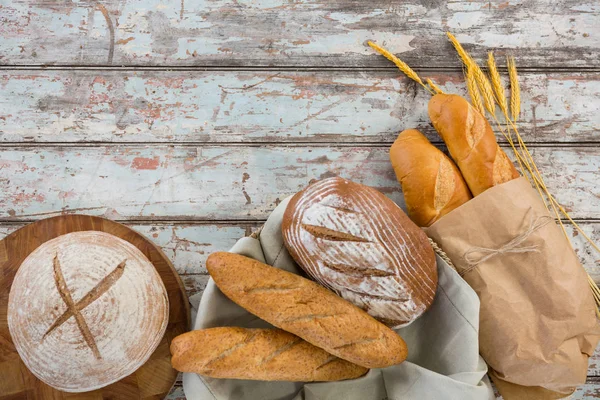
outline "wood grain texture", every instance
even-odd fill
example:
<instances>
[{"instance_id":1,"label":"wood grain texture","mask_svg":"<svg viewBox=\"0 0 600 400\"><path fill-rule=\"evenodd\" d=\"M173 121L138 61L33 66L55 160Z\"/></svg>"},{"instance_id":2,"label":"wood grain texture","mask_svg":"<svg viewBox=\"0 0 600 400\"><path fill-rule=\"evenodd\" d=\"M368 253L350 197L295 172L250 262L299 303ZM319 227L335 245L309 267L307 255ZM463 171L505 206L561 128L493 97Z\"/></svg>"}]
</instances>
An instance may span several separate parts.
<instances>
[{"instance_id":1,"label":"wood grain texture","mask_svg":"<svg viewBox=\"0 0 600 400\"><path fill-rule=\"evenodd\" d=\"M263 220L283 198L300 190L312 180L336 175L377 188L399 204L403 202L400 189L389 161L387 147L337 147L222 146L186 147L129 145L96 147L8 147L0 150L0 220L38 219L62 213L83 213L121 220L149 219L186 220ZM597 176L600 165L600 147L579 147L569 148L539 147L532 150L533 156L551 191L575 218L594 218L599 212Z\"/></svg>"},{"instance_id":2,"label":"wood grain texture","mask_svg":"<svg viewBox=\"0 0 600 400\"><path fill-rule=\"evenodd\" d=\"M577 388L575 392L571 395L570 400L585 400L596 399L600 398L600 382L593 380L587 380L589 381Z\"/></svg>"},{"instance_id":3,"label":"wood grain texture","mask_svg":"<svg viewBox=\"0 0 600 400\"><path fill-rule=\"evenodd\" d=\"M56 399L71 398L71 394L65 394L54 389L35 378L23 364L12 343L6 320L9 290L15 274L21 263L32 251L45 242L64 234L77 231L96 230L112 234L133 244L153 263L165 286L169 300L169 321L167 330L161 342L148 361L133 374L115 383L91 393L90 395L101 398L127 399L132 398L149 399L163 396L169 391L177 376L177 372L170 367L169 345L172 338L185 331L190 323L189 306L181 283L172 265L155 244L126 226L101 218L77 215L69 215L37 221L13 232L0 241L0 247L3 251L0 260L0 317L0 338L1 348L0 371L14 371L13 379L3 384L0 399L12 399L25 396L29 398L51 398Z\"/></svg>"},{"instance_id":4,"label":"wood grain texture","mask_svg":"<svg viewBox=\"0 0 600 400\"><path fill-rule=\"evenodd\" d=\"M349 2L338 0L306 0L290 2L284 0L250 1L172 2L129 0L100 5L92 1L50 3L43 0L11 2L4 0L2 6L2 28L0 32L0 63L10 64L148 65L257 66L390 66L384 59L375 55L364 43L371 38L377 40L415 66L459 66L458 60L448 57L451 48L442 33L450 29L475 57L483 55L488 48L516 49L521 66L544 66L549 54L554 67L595 67L600 54L600 41L594 33L600 9L588 0L543 0L534 2L517 0L503 2L439 1L391 3L387 1Z\"/></svg>"},{"instance_id":5,"label":"wood grain texture","mask_svg":"<svg viewBox=\"0 0 600 400\"><path fill-rule=\"evenodd\" d=\"M161 249L170 260L180 275L184 278L189 275L206 275L205 261L209 254L216 251L225 251L232 247L239 238L246 236L260 227L264 221L258 221L251 223L241 223L237 222L225 223L209 222L200 224L196 223L180 223L172 222L143 224L131 223L125 224L145 236ZM600 282L600 255L590 247L582 236L571 225L565 225L575 251L585 268L591 274L595 281ZM600 243L600 221L579 221L580 226L586 234L596 241ZM17 229L25 225L25 223L2 223L0 227L0 240ZM192 285L187 290L192 290ZM199 283L197 287L202 287Z\"/></svg>"},{"instance_id":6,"label":"wood grain texture","mask_svg":"<svg viewBox=\"0 0 600 400\"><path fill-rule=\"evenodd\" d=\"M401 130L416 127L422 130L430 140L441 142L431 125L427 112L428 94L394 70L366 72L339 71L295 72L235 72L137 71L5 71L0 77L0 142L193 142L197 143L234 142L337 142L342 141L392 143ZM522 73L521 77L522 111L520 127L527 142L600 142L600 73ZM429 74L446 92L466 95L464 79L460 71Z\"/></svg>"}]
</instances>

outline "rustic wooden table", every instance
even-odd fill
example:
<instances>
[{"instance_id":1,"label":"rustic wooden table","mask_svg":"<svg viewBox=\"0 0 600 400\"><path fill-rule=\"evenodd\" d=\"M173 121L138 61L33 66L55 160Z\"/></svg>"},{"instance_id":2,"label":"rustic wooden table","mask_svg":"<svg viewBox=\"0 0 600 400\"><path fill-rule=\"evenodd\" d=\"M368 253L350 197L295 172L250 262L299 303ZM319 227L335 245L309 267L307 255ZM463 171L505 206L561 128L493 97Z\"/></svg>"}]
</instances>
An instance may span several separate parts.
<instances>
[{"instance_id":1,"label":"rustic wooden table","mask_svg":"<svg viewBox=\"0 0 600 400\"><path fill-rule=\"evenodd\" d=\"M419 127L438 145L426 113L428 95L365 45L370 38L385 46L450 92L465 93L461 66L443 33L450 29L480 61L488 49L497 49L497 58L508 51L517 57L522 83L522 131L552 191L591 236L600 242L600 134L600 5L590 0L469 1L455 0L404 1L282 0L186 1L135 0L62 2L0 0L0 232L2 236L32 221L63 213L82 213L104 216L124 223L153 239L171 258L191 295L202 290L207 280L204 260L211 251L227 249L240 237L257 228L280 200L304 186L311 179L340 175L378 188L400 203L402 196L387 157L388 147L402 128ZM591 252L577 234L571 233L578 253L596 281L600 281L600 255ZM600 397L600 368L595 357L590 364L588 383L576 392L575 399ZM178 385L171 398L184 397Z\"/></svg>"}]
</instances>

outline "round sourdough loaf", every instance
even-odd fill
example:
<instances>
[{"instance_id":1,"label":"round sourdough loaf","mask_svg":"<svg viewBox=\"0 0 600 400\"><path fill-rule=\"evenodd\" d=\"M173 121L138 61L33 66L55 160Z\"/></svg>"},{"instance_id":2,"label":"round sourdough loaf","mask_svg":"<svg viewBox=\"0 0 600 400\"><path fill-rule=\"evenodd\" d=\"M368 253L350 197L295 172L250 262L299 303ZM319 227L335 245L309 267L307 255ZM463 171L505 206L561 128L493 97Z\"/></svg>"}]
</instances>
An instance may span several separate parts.
<instances>
[{"instance_id":1,"label":"round sourdough loaf","mask_svg":"<svg viewBox=\"0 0 600 400\"><path fill-rule=\"evenodd\" d=\"M314 279L391 327L401 327L415 320L432 304L437 286L437 270L434 252L424 232L414 224L398 206L379 191L366 186L336 177L319 181L293 196L287 207L283 218L282 231L285 245L296 262Z\"/></svg>"},{"instance_id":2,"label":"round sourdough loaf","mask_svg":"<svg viewBox=\"0 0 600 400\"><path fill-rule=\"evenodd\" d=\"M155 268L139 249L127 242L110 234L94 231L83 231L60 236L41 245L24 260L17 272L10 290L8 308L8 325L13 342L24 363L35 376L52 387L67 392L82 392L101 388L133 373L149 358L160 342L168 322L168 300L165 288Z\"/></svg>"}]
</instances>

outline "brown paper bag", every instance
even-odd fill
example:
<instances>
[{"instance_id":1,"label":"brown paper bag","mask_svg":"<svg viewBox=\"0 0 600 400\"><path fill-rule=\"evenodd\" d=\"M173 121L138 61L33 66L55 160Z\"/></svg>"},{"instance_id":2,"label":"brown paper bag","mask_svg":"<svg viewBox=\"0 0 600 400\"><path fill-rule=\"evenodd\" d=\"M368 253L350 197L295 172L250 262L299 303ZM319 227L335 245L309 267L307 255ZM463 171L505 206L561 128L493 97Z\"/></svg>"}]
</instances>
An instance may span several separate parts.
<instances>
[{"instance_id":1,"label":"brown paper bag","mask_svg":"<svg viewBox=\"0 0 600 400\"><path fill-rule=\"evenodd\" d=\"M600 332L596 317L594 300L588 285L586 273L562 231L556 224L536 192L525 178L519 178L488 190L445 216L425 231L439 244L454 263L458 271L477 293L481 301L480 320L480 352L490 367L492 376L505 399L550 399L570 395L577 385L585 383L589 356L593 353L600 336Z\"/></svg>"}]
</instances>

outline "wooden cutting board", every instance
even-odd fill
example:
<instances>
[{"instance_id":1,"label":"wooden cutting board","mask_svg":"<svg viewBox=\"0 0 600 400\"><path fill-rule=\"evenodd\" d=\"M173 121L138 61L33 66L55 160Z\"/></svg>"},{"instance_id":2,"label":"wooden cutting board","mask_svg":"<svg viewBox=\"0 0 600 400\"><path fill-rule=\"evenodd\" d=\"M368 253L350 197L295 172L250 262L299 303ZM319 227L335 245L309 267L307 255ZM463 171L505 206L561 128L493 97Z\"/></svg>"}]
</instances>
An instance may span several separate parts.
<instances>
[{"instance_id":1,"label":"wooden cutting board","mask_svg":"<svg viewBox=\"0 0 600 400\"><path fill-rule=\"evenodd\" d=\"M103 218L80 215L65 215L39 221L28 225L11 234L0 241L0 400L43 399L95 400L106 399L162 399L168 393L176 379L178 373L171 367L169 347L172 338L188 330L190 323L190 313L188 300L182 283L172 264L158 247L140 234L125 226ZM36 378L22 362L12 342L7 323L7 307L10 288L16 272L24 259L41 244L58 236L72 232L87 230L102 231L116 236L129 242L138 248L154 265L165 285L168 295L170 305L169 323L164 337L156 350L145 364L133 374L113 384L98 390L82 393L64 393L50 387Z\"/></svg>"}]
</instances>

